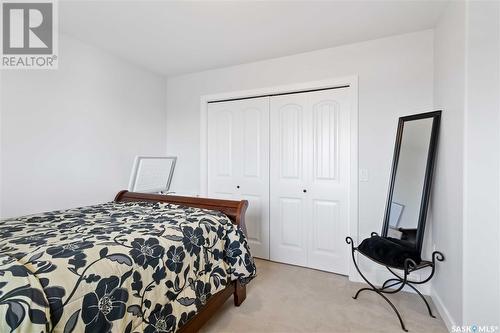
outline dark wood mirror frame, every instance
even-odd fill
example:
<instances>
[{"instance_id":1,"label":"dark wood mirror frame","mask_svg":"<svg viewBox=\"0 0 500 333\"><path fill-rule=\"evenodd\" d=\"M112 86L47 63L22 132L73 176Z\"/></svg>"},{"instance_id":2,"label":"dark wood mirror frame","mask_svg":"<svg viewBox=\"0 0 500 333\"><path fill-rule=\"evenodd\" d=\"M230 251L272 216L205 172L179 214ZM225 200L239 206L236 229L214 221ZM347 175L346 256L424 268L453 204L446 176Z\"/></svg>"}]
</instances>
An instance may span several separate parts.
<instances>
[{"instance_id":1,"label":"dark wood mirror frame","mask_svg":"<svg viewBox=\"0 0 500 333\"><path fill-rule=\"evenodd\" d=\"M411 121L431 118L433 120L430 140L425 173L417 226L415 245L419 253L421 253L424 235L430 196L434 167L435 163L440 123L441 115L442 111L435 111L424 113L401 117L399 119L393 158L391 174L387 201L383 223L382 233L382 237L387 237L389 228L389 223L391 206L396 178L400 152L404 128L404 124Z\"/></svg>"}]
</instances>

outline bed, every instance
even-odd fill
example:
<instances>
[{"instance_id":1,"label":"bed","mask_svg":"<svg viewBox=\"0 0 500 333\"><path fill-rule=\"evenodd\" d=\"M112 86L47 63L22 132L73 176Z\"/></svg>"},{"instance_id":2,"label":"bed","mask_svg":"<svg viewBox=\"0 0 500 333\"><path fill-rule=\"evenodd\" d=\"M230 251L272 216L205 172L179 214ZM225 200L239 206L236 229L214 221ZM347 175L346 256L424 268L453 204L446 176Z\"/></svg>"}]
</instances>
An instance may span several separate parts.
<instances>
[{"instance_id":1,"label":"bed","mask_svg":"<svg viewBox=\"0 0 500 333\"><path fill-rule=\"evenodd\" d=\"M246 284L256 275L255 265L250 253L245 236L244 216L248 203L244 201L234 201L146 194L120 191L113 202L98 205L4 220L0 224L0 331L35 332L196 332L230 296L234 295L234 305L240 305L246 297Z\"/></svg>"}]
</instances>

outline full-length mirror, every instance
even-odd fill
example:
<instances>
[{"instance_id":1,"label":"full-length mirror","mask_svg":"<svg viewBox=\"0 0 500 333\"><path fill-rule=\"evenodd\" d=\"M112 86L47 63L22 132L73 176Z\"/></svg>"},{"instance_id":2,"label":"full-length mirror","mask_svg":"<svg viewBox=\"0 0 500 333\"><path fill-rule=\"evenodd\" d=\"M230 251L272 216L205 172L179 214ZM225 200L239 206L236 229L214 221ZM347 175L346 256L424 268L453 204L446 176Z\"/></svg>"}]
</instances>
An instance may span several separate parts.
<instances>
[{"instance_id":1,"label":"full-length mirror","mask_svg":"<svg viewBox=\"0 0 500 333\"><path fill-rule=\"evenodd\" d=\"M409 246L414 247L420 252L424 233L436 147L440 121L441 111L427 113L403 117L399 119L388 198L386 208L382 233L382 237L390 237L402 240Z\"/></svg>"}]
</instances>

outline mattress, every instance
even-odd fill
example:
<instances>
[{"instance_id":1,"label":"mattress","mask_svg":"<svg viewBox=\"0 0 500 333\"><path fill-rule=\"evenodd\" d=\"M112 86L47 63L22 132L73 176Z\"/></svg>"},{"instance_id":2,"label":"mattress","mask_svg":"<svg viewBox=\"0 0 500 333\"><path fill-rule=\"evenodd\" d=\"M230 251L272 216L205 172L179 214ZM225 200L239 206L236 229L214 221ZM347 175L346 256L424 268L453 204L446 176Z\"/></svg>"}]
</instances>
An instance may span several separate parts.
<instances>
[{"instance_id":1,"label":"mattress","mask_svg":"<svg viewBox=\"0 0 500 333\"><path fill-rule=\"evenodd\" d=\"M227 284L235 280L246 283L255 276L256 270L244 233L220 212L163 203L141 202L111 202L105 204L2 220L0 226L0 331L44 332L175 332L200 310L212 295L224 289Z\"/></svg>"}]
</instances>

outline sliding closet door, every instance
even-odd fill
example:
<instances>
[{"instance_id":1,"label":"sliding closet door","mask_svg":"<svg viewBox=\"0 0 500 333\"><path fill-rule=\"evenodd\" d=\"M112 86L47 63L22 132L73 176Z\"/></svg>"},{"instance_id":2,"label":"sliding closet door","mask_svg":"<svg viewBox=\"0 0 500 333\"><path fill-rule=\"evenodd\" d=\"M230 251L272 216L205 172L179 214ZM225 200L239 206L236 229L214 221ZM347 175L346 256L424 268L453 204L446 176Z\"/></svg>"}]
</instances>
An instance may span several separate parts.
<instances>
[{"instance_id":1,"label":"sliding closet door","mask_svg":"<svg viewBox=\"0 0 500 333\"><path fill-rule=\"evenodd\" d=\"M240 121L239 132L241 143L238 145L239 149L238 158L241 168L239 172L239 199L248 200L249 204L245 217L245 221L247 228L248 240L253 256L265 259L269 259L269 97L239 100L240 110Z\"/></svg>"},{"instance_id":2,"label":"sliding closet door","mask_svg":"<svg viewBox=\"0 0 500 333\"><path fill-rule=\"evenodd\" d=\"M311 157L310 142L311 142L310 117L307 107L307 99L305 94L275 96L271 97L271 121L270 152L271 156L270 171L270 218L271 222L270 235L270 252L271 260L303 266L307 266L307 236L308 220L307 193L308 175L310 171L309 161Z\"/></svg>"},{"instance_id":3,"label":"sliding closet door","mask_svg":"<svg viewBox=\"0 0 500 333\"><path fill-rule=\"evenodd\" d=\"M344 239L349 233L349 195L350 183L349 179L350 163L350 108L347 88L339 89L320 91L307 94L307 108L311 111L312 131L312 154L310 162L311 168L307 200L310 208L309 215L308 235L309 239L308 250L308 267L348 275L349 252Z\"/></svg>"},{"instance_id":4,"label":"sliding closet door","mask_svg":"<svg viewBox=\"0 0 500 333\"><path fill-rule=\"evenodd\" d=\"M348 233L349 209L349 169L350 165L349 112L350 108L347 97L348 89L334 89L321 91L277 96L271 98L271 186L270 190L271 206L271 259L278 261L344 274L348 274L348 248L343 241Z\"/></svg>"},{"instance_id":5,"label":"sliding closet door","mask_svg":"<svg viewBox=\"0 0 500 333\"><path fill-rule=\"evenodd\" d=\"M245 218L249 243L252 254L256 257L269 259L269 97L264 97L225 102L210 103L208 109L208 196L216 198L243 200L248 200L249 206Z\"/></svg>"}]
</instances>

